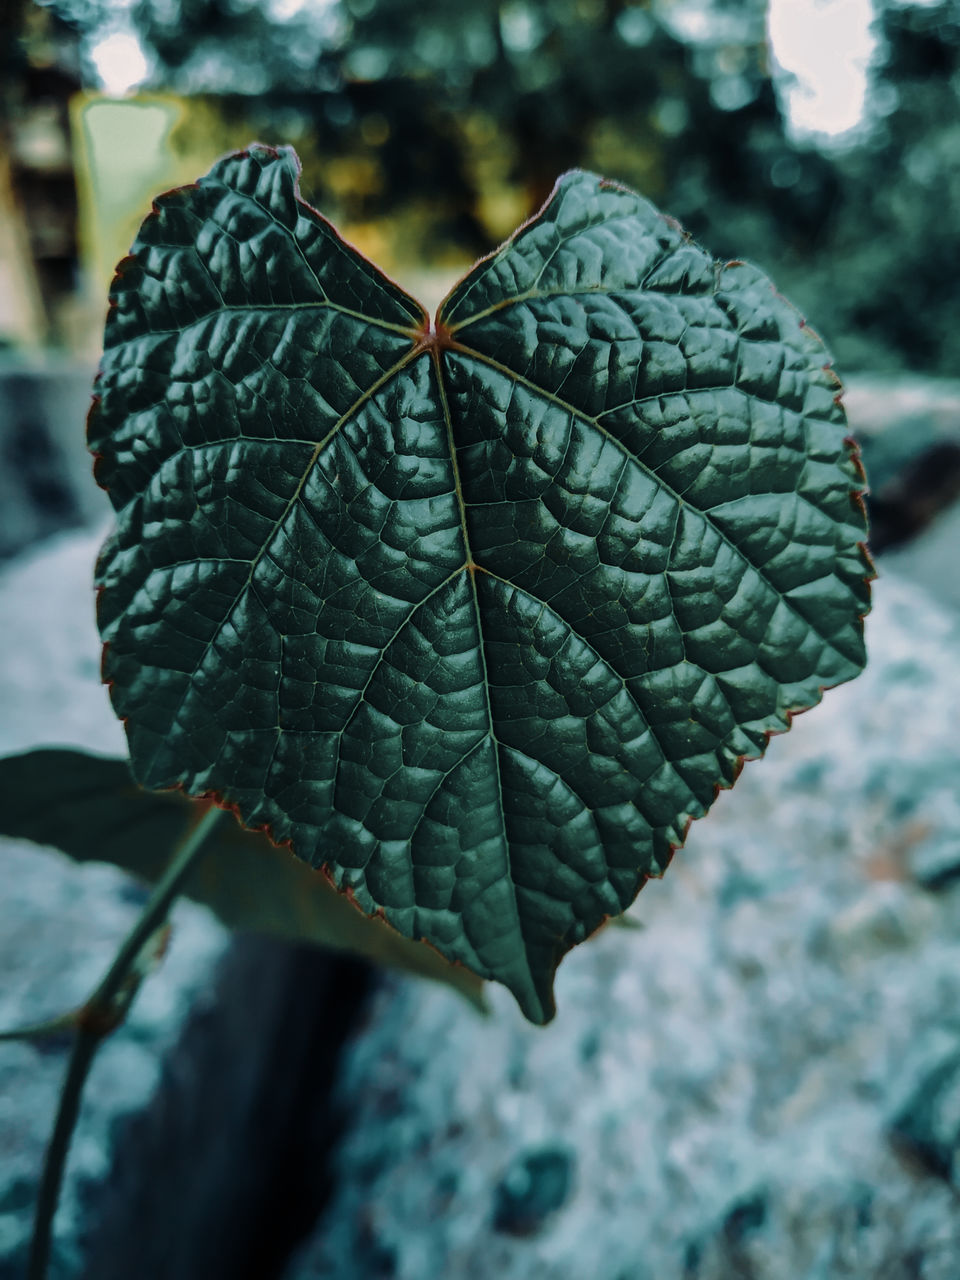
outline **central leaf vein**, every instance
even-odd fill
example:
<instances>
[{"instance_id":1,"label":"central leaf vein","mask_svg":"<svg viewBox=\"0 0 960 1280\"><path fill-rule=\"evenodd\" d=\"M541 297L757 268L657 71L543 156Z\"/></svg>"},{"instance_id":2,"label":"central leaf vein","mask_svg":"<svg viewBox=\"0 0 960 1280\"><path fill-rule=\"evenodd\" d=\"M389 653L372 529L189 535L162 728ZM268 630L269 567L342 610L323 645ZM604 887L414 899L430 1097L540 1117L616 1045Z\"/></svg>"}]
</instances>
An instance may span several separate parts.
<instances>
[{"instance_id":1,"label":"central leaf vein","mask_svg":"<svg viewBox=\"0 0 960 1280\"><path fill-rule=\"evenodd\" d=\"M446 429L465 552L470 583L477 638L477 648L490 738L493 743L497 792L497 803L503 846L509 872L509 881L518 929L522 937L524 932L512 860L512 850L506 824L506 811L504 805L502 767L500 756L500 745L495 730L481 612L476 583L476 571L469 536L464 499L457 458L457 450L449 401L446 390L441 357L438 349L435 345L432 352L434 368ZM525 969L532 988L537 989L528 951L524 948L523 952Z\"/></svg>"}]
</instances>

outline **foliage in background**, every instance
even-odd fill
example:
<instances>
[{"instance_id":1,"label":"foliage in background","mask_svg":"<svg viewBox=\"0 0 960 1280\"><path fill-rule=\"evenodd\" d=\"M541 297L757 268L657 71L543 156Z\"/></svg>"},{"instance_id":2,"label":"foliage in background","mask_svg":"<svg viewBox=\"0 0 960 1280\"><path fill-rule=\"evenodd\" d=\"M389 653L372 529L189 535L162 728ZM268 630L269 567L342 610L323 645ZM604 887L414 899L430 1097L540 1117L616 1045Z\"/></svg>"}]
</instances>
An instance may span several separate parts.
<instances>
[{"instance_id":1,"label":"foliage in background","mask_svg":"<svg viewBox=\"0 0 960 1280\"><path fill-rule=\"evenodd\" d=\"M342 0L308 5L281 21L271 5L233 0L136 0L132 18L155 63L154 87L215 95L243 135L296 143L305 163L305 190L357 233L364 249L395 265L452 266L488 250L540 204L558 173L580 164L635 185L721 255L744 251L761 264L777 264L777 283L819 320L831 348L846 368L901 368L952 375L960 363L953 280L943 269L960 237L959 4L954 0L919 7L878 0L879 51L866 123L841 149L793 144L787 137L765 39L765 4L714 1L695 40L677 19L683 7L667 0L480 0L467 8L440 0ZM89 33L108 29L114 7L102 0L58 0L53 9Z\"/></svg>"},{"instance_id":2,"label":"foliage in background","mask_svg":"<svg viewBox=\"0 0 960 1280\"><path fill-rule=\"evenodd\" d=\"M893 3L883 5L881 26L884 61L874 89L873 130L855 147L833 160L838 185L833 203L824 209L825 230L814 254L796 264L794 292L802 305L814 306L837 354L852 368L922 370L955 378L960 362L956 266L960 236L960 3L951 0L937 5L905 8Z\"/></svg>"}]
</instances>

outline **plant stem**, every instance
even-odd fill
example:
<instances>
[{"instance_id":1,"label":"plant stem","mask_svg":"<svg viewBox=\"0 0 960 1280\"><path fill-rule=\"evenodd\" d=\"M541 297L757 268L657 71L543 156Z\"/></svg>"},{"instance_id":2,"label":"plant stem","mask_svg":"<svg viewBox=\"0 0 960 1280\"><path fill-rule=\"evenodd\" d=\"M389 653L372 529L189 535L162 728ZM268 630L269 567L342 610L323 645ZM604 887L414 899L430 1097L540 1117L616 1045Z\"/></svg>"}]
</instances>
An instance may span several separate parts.
<instances>
[{"instance_id":1,"label":"plant stem","mask_svg":"<svg viewBox=\"0 0 960 1280\"><path fill-rule=\"evenodd\" d=\"M223 816L223 811L212 805L174 850L169 865L154 888L140 916L119 949L106 974L86 1004L73 1016L77 1029L51 1139L46 1152L38 1196L28 1271L28 1280L44 1280L49 1262L53 1220L57 1207L65 1164L85 1082L100 1042L122 1022L144 974L143 953L148 943L164 922L173 903L210 834Z\"/></svg>"},{"instance_id":2,"label":"plant stem","mask_svg":"<svg viewBox=\"0 0 960 1280\"><path fill-rule=\"evenodd\" d=\"M29 1040L40 1039L75 1032L77 1028L77 1010L72 1010L67 1013L39 1023L31 1024L7 1030L0 1031L0 1042L20 1040Z\"/></svg>"},{"instance_id":3,"label":"plant stem","mask_svg":"<svg viewBox=\"0 0 960 1280\"><path fill-rule=\"evenodd\" d=\"M211 805L192 829L175 848L169 864L162 877L156 884L139 918L121 946L109 970L87 1005L108 1005L119 993L150 937L164 922L170 909L205 842L224 815L223 810Z\"/></svg>"},{"instance_id":4,"label":"plant stem","mask_svg":"<svg viewBox=\"0 0 960 1280\"><path fill-rule=\"evenodd\" d=\"M44 1280L48 1266L52 1235L52 1224L58 1201L63 1171L78 1113L82 1092L86 1078L102 1037L91 1030L81 1029L76 1034L61 1095L54 1128L45 1156L35 1215L28 1270L28 1280Z\"/></svg>"}]
</instances>

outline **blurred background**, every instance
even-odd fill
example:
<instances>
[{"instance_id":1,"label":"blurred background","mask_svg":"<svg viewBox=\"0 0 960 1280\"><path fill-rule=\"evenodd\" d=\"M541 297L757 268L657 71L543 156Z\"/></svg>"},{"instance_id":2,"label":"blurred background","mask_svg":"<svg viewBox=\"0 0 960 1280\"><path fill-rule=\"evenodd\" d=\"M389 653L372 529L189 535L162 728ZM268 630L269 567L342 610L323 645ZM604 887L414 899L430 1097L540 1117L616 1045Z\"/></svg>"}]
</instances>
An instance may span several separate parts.
<instances>
[{"instance_id":1,"label":"blurred background","mask_svg":"<svg viewBox=\"0 0 960 1280\"><path fill-rule=\"evenodd\" d=\"M0 33L0 753L56 742L122 755L125 744L99 682L89 571L109 508L91 478L83 431L111 276L157 192L195 179L222 153L253 141L293 144L303 161L302 192L360 248L428 304L541 204L559 173L581 165L632 185L685 225L715 256L752 259L810 319L833 353L870 478L871 543L880 566L865 675L802 718L694 831L667 878L641 894L627 929L609 929L563 962L555 1025L531 1029L497 990L489 1023L439 986L370 974L319 952L227 934L201 908L179 905L173 950L91 1078L59 1226L55 1279L300 1280L448 1277L473 1280L953 1280L960 1272L960 572L960 0L2 0ZM51 1015L86 996L143 891L109 866L76 866L49 849L0 844L0 1027ZM0 1045L0 1280L20 1280L36 1180L63 1066L58 1052Z\"/></svg>"},{"instance_id":2,"label":"blurred background","mask_svg":"<svg viewBox=\"0 0 960 1280\"><path fill-rule=\"evenodd\" d=\"M70 355L96 355L96 329L110 275L156 190L197 177L219 153L252 140L294 143L304 163L304 192L386 269L405 275L458 270L499 242L543 201L560 171L582 165L634 186L676 217L719 257L750 254L825 331L842 368L954 374L960 353L951 274L960 226L960 5L893 0L481 0L462 6L437 0L14 0L4 7L1 194L3 275L0 339L21 349L51 345Z\"/></svg>"},{"instance_id":3,"label":"blurred background","mask_svg":"<svg viewBox=\"0 0 960 1280\"><path fill-rule=\"evenodd\" d=\"M363 251L431 304L472 260L491 249L540 205L560 172L581 165L634 186L679 220L718 257L748 257L763 267L824 335L843 375L955 378L960 350L955 278L960 228L960 3L950 0L478 0L466 6L431 0L7 0L0 23L0 361L3 405L0 556L10 554L40 532L91 516L100 498L72 476L83 454L71 409L96 362L109 280L156 192L198 177L220 153L255 139L295 145L304 164L303 191ZM939 505L956 491L942 425L927 423L923 441L938 448ZM882 394L867 414L867 435L890 406Z\"/></svg>"}]
</instances>

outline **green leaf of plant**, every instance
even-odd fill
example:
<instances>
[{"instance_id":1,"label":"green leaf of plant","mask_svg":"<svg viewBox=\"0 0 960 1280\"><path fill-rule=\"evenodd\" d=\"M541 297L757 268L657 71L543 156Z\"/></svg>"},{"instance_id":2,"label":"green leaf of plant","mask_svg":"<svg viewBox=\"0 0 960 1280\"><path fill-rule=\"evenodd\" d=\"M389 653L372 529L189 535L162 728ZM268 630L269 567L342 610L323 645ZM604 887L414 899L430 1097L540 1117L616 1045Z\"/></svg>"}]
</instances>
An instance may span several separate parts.
<instances>
[{"instance_id":1,"label":"green leaf of plant","mask_svg":"<svg viewBox=\"0 0 960 1280\"><path fill-rule=\"evenodd\" d=\"M553 1016L552 976L563 953L631 902L647 877L663 872L687 825L791 717L861 668L868 574L859 472L822 344L758 271L739 262L720 267L639 196L581 171L563 176L541 213L455 287L432 326L420 306L357 254L298 195L294 155L257 146L219 162L197 185L161 197L115 281L90 442L119 517L98 569L106 673L141 783L215 795L333 877L361 907L511 989L533 1022Z\"/></svg>"},{"instance_id":2,"label":"green leaf of plant","mask_svg":"<svg viewBox=\"0 0 960 1280\"><path fill-rule=\"evenodd\" d=\"M65 749L41 749L0 759L0 834L57 848L78 862L105 861L153 884L166 868L173 848L197 819L202 806L178 791L148 792L134 782L127 762ZM271 843L264 834L223 822L193 869L184 889L186 896L210 908L227 926L355 953L375 962L450 984L481 1010L486 1008L480 979L464 967L450 964L434 950L403 937L379 919L362 916L323 874Z\"/></svg>"}]
</instances>

